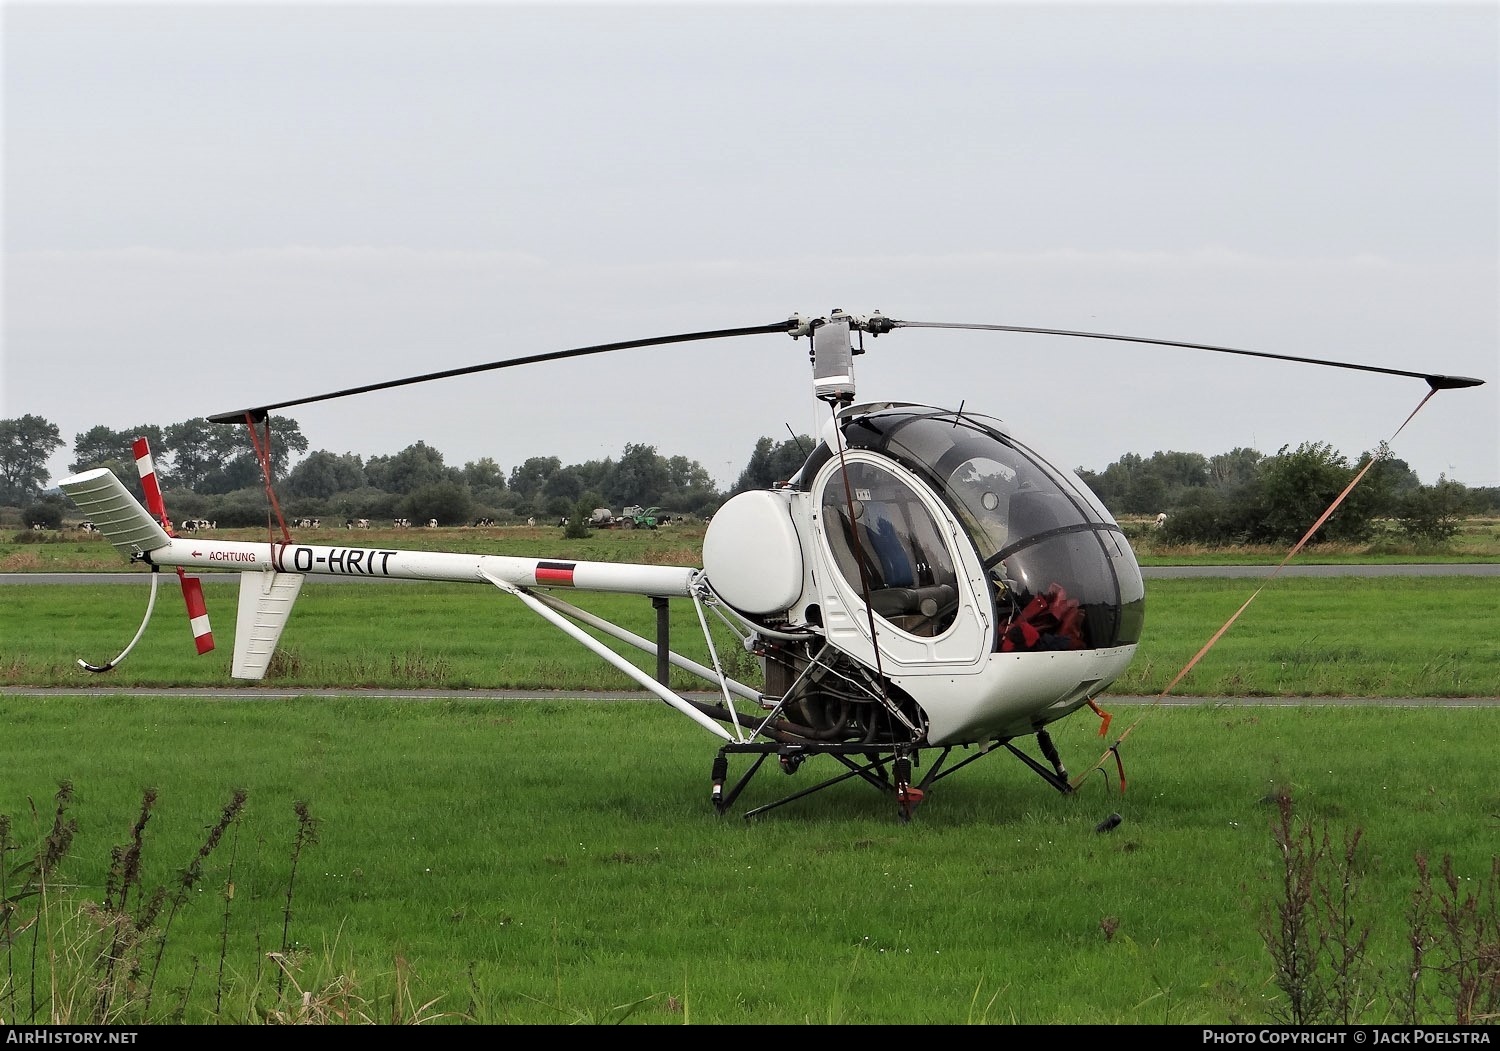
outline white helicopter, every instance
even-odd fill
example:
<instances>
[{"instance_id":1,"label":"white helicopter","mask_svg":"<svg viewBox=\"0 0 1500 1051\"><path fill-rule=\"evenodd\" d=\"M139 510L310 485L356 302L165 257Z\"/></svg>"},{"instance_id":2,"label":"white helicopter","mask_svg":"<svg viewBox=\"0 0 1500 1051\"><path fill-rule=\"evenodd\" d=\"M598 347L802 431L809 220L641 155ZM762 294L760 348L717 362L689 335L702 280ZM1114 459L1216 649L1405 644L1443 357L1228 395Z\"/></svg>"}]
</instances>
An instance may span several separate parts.
<instances>
[{"instance_id":1,"label":"white helicopter","mask_svg":"<svg viewBox=\"0 0 1500 1051\"><path fill-rule=\"evenodd\" d=\"M864 341L900 328L950 328L1115 339L1418 377L1436 390L1479 385L1481 380L1139 337L1014 326L915 322L835 311L824 317L795 316L768 325L680 334L538 354L211 416L217 422L247 424L269 484L270 410L509 366L685 341L774 333L810 338L814 396L831 409L821 440L795 476L769 489L734 495L713 516L703 540L701 568L297 544L282 523L282 542L253 543L177 537L170 527L144 441L136 446L149 512L107 468L63 478L59 485L124 557L153 567L174 567L181 578L200 653L213 646L199 582L185 570L238 571L241 582L231 675L246 680L263 679L304 580L309 576L466 582L492 586L524 605L722 741L711 768L711 803L724 814L770 756L790 775L809 759L826 756L842 770L814 785L744 814L749 818L855 776L894 798L900 820L908 820L933 784L985 755L1005 749L1061 793L1074 790L1047 727L1087 707L1109 725L1096 700L1130 665L1145 623L1145 589L1134 553L1113 516L1073 471L1058 466L1001 420L971 412L898 402L856 403L853 363ZM626 593L693 602L713 666L702 665L671 650L665 637L646 640L561 598L570 590ZM730 628L764 671L762 689L727 675L709 629L709 615ZM668 664L703 678L719 696L709 703L664 686ZM621 656L600 635L657 658L655 677ZM752 757L746 770L730 784L731 757ZM923 752L936 753L919 780L912 779ZM1040 758L1016 744L1033 737Z\"/></svg>"}]
</instances>

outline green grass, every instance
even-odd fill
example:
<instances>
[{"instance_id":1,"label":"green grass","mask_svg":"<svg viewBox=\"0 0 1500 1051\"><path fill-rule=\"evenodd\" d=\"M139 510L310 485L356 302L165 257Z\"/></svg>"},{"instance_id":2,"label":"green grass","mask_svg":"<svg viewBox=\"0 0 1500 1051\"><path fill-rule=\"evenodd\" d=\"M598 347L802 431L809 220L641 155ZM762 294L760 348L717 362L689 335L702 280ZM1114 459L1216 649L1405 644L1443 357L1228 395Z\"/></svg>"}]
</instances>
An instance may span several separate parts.
<instances>
[{"instance_id":1,"label":"green grass","mask_svg":"<svg viewBox=\"0 0 1500 1051\"><path fill-rule=\"evenodd\" d=\"M1135 662L1112 693L1148 697L1164 690L1207 641L1254 595L1237 621L1171 692L1175 695L1364 696L1500 696L1500 588L1493 579L1452 577L1324 578L1282 577L1266 583L1243 579L1163 579L1147 581L1147 628ZM305 585L285 632L267 687L623 690L635 688L627 678L495 589L464 585L312 582ZM193 648L176 580L164 574L154 616L144 636L119 667L100 677L77 667L78 658L100 665L120 653L136 632L145 609L150 585L0 586L0 685L112 687L229 685L237 588L209 577L205 590L217 648L201 658ZM656 611L644 597L578 594L566 597L651 639L655 636ZM709 661L690 602L678 599L670 604L672 646L700 663ZM705 689L703 682L674 670L674 688ZM718 642L722 659L745 659L727 638ZM654 659L633 653L637 665L654 674Z\"/></svg>"},{"instance_id":2,"label":"green grass","mask_svg":"<svg viewBox=\"0 0 1500 1051\"><path fill-rule=\"evenodd\" d=\"M1242 579L1168 579L1147 581L1147 627L1136 661L1112 693L1159 694L1232 617L1236 620L1171 692L1181 696L1500 696L1500 585L1488 578L1342 577L1338 578L1279 578L1265 583Z\"/></svg>"},{"instance_id":3,"label":"green grass","mask_svg":"<svg viewBox=\"0 0 1500 1051\"><path fill-rule=\"evenodd\" d=\"M891 800L850 781L745 822L737 813L825 775L809 763L792 780L773 771L752 784L738 810L720 817L707 799L714 740L662 706L648 702L318 700L196 701L100 695L96 697L0 698L0 812L13 817L12 840L39 843L59 781L72 782L77 832L57 876L73 902L105 898L112 850L128 842L147 786L159 797L142 837L142 889L173 885L234 791L245 791L246 807L173 924L154 1000L161 1021L216 1022L262 1019L272 983L267 960L286 944L297 986L323 999L350 982L375 1021L400 1016L398 989L434 1023L632 1022L669 1024L1268 1023L1281 1001L1261 928L1279 892L1283 861L1271 835L1279 792L1295 798L1301 819L1341 836L1362 829L1358 911L1374 928L1369 969L1388 987L1404 972L1416 857L1451 856L1468 889L1483 889L1500 827L1500 784L1493 775L1500 709L1347 709L1118 706L1125 789L1111 759L1064 797L1001 752L938 784L910 823L900 823ZM1088 721L1067 720L1054 735L1071 770L1087 773L1106 747ZM291 880L299 802L318 824ZM33 1021L25 985L0 997L6 1021ZM1395 1010L1385 995L1373 998L1364 1020L1390 1020ZM1124 819L1111 833L1094 832L1111 811ZM3 958L24 963L25 937Z\"/></svg>"},{"instance_id":4,"label":"green grass","mask_svg":"<svg viewBox=\"0 0 1500 1051\"><path fill-rule=\"evenodd\" d=\"M852 780L745 822L739 815L834 773L809 762L791 779L769 766L722 817L708 801L716 739L657 701L311 698L240 701L118 695L119 686L230 685L234 589L215 583L206 588L219 649L197 658L169 576L150 630L118 670L93 677L73 662L114 657L139 625L147 586L0 587L3 683L90 685L87 696L0 696L0 815L6 828L0 921L0 1018L7 1022L86 1021L97 965L96 905L108 899L148 789L156 798L141 832L137 902L158 888L173 896L196 857L203 865L166 933L152 999L123 994L117 1018L166 1022L346 1021L520 1024L1268 1024L1289 1011L1266 936L1294 859L1277 847L1278 801L1293 800L1298 827L1332 842L1318 869L1354 890L1350 914L1369 929L1358 1021L1408 1021L1401 995L1415 931L1430 951L1418 1020L1455 1022L1457 1001L1440 968L1466 937L1492 953L1496 944L1500 707L1161 706L1152 699L1261 582L1240 580L1149 580L1147 637L1132 672L1102 704L1114 717L1107 739L1092 716L1062 721L1052 732L1079 791L1061 796L1002 750L935 785L910 824L881 793ZM1500 697L1500 589L1489 579L1277 578L1173 693ZM496 592L460 585L312 584L303 589L271 686L614 688L596 660ZM27 859L43 851L58 785L67 782L75 832L49 881L45 908L15 892ZM1408 915L1440 858L1452 861L1451 908L1441 917ZM641 598L577 597L651 636L655 611ZM204 835L238 791L246 804L215 850L203 856ZM673 602L673 641L696 654L691 607ZM1305 906L1326 934L1338 918ZM1343 844L1358 836L1352 862L1340 867ZM1112 812L1123 818L1111 833L1094 830Z\"/></svg>"}]
</instances>

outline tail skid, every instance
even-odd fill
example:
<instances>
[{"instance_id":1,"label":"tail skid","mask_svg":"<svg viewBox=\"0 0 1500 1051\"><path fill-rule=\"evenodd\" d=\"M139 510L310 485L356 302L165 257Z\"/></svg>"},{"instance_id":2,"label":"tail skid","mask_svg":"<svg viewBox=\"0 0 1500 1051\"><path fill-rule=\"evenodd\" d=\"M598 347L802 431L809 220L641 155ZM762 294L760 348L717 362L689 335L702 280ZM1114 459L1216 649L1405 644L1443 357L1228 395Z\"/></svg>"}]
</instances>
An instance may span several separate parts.
<instances>
[{"instance_id":1,"label":"tail skid","mask_svg":"<svg viewBox=\"0 0 1500 1051\"><path fill-rule=\"evenodd\" d=\"M101 673L111 670L123 660L139 641L144 634L153 612L158 590L159 573L153 570L151 577L151 589L146 611L140 626L132 640L117 657L103 665L94 665L80 658L77 662L82 669L95 673Z\"/></svg>"}]
</instances>

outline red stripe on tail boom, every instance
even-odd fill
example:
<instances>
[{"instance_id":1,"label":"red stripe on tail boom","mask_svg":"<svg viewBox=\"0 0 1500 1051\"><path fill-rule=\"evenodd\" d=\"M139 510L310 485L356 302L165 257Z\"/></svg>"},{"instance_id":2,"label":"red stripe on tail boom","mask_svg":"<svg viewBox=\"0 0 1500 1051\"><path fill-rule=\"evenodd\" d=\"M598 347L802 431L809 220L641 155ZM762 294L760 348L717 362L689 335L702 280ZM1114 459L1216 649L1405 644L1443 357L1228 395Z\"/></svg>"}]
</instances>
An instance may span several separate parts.
<instances>
[{"instance_id":1,"label":"red stripe on tail boom","mask_svg":"<svg viewBox=\"0 0 1500 1051\"><path fill-rule=\"evenodd\" d=\"M568 562L539 562L534 573L537 584L548 584L566 586L573 586L575 564Z\"/></svg>"}]
</instances>

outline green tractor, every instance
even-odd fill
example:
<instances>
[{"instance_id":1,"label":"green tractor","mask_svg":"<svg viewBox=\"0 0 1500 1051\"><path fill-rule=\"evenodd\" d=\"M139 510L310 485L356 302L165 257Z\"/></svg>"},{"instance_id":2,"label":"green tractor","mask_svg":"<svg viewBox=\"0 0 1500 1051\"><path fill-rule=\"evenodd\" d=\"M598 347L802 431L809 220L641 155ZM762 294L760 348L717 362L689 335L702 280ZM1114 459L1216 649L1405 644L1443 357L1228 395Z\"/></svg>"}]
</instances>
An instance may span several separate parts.
<instances>
[{"instance_id":1,"label":"green tractor","mask_svg":"<svg viewBox=\"0 0 1500 1051\"><path fill-rule=\"evenodd\" d=\"M624 508L621 515L615 522L617 527L629 529L640 528L656 529L660 523L666 520L666 516L662 516L660 507L643 508L637 505L633 505Z\"/></svg>"}]
</instances>

